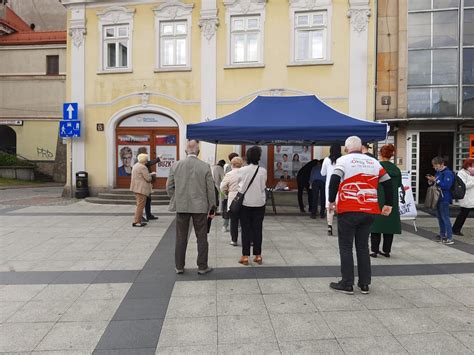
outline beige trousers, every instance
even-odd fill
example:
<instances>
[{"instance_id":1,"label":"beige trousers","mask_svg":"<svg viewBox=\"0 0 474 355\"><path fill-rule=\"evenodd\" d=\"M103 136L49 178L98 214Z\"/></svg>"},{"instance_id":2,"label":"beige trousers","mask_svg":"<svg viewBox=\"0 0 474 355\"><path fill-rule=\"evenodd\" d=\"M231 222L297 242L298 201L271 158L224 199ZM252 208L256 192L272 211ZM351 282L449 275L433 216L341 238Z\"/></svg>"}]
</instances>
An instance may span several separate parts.
<instances>
[{"instance_id":1,"label":"beige trousers","mask_svg":"<svg viewBox=\"0 0 474 355\"><path fill-rule=\"evenodd\" d=\"M134 223L141 223L142 215L143 217L143 212L146 202L147 196L142 194L136 193L135 192L136 202L136 210L135 214Z\"/></svg>"}]
</instances>

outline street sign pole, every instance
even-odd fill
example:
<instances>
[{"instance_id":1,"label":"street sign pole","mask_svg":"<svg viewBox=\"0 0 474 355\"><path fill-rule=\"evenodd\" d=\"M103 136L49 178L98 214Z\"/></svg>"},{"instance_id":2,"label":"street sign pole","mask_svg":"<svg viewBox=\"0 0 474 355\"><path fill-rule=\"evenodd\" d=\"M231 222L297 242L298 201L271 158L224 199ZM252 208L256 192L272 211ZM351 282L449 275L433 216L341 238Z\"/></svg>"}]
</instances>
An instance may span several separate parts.
<instances>
[{"instance_id":1,"label":"street sign pole","mask_svg":"<svg viewBox=\"0 0 474 355\"><path fill-rule=\"evenodd\" d=\"M70 142L70 197L72 200L73 196L73 138L71 137L69 138Z\"/></svg>"},{"instance_id":2,"label":"street sign pole","mask_svg":"<svg viewBox=\"0 0 474 355\"><path fill-rule=\"evenodd\" d=\"M80 137L80 126L81 126L78 114L78 103L63 103L63 120L59 122L59 133L60 137L65 139L69 139L70 149L70 157L69 161L70 175L70 196L72 199L74 195L73 192L73 137Z\"/></svg>"}]
</instances>

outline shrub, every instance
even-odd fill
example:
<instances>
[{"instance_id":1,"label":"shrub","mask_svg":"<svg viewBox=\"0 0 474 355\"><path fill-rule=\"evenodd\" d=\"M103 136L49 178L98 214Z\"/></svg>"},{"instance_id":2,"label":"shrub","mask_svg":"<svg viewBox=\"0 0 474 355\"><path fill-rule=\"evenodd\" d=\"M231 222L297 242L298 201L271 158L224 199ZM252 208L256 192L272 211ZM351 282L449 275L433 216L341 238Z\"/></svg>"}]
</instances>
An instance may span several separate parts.
<instances>
[{"instance_id":1,"label":"shrub","mask_svg":"<svg viewBox=\"0 0 474 355\"><path fill-rule=\"evenodd\" d=\"M25 160L20 159L18 158L14 155L6 154L7 153L0 152L0 166L32 166L32 164Z\"/></svg>"}]
</instances>

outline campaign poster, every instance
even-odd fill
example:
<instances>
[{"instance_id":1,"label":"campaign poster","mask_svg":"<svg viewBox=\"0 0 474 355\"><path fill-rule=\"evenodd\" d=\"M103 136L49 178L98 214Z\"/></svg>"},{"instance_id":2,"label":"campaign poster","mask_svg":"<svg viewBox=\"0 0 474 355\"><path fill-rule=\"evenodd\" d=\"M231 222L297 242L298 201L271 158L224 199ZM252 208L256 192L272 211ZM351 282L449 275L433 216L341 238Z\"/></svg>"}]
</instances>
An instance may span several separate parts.
<instances>
[{"instance_id":1,"label":"campaign poster","mask_svg":"<svg viewBox=\"0 0 474 355\"><path fill-rule=\"evenodd\" d=\"M413 193L411 186L411 176L410 172L402 172L402 184L405 191L405 203L402 203L401 198L399 204L399 211L401 219L415 219L417 216L416 204L415 203Z\"/></svg>"},{"instance_id":2,"label":"campaign poster","mask_svg":"<svg viewBox=\"0 0 474 355\"><path fill-rule=\"evenodd\" d=\"M137 156L142 153L150 155L150 145L119 145L117 148L118 176L122 177L131 176L131 173L133 166L137 161Z\"/></svg>"},{"instance_id":3,"label":"campaign poster","mask_svg":"<svg viewBox=\"0 0 474 355\"><path fill-rule=\"evenodd\" d=\"M156 146L156 157L161 156L161 160L156 166L156 172L157 172L156 176L162 178L167 178L169 175L169 171L172 165L176 162L177 156L177 146Z\"/></svg>"}]
</instances>

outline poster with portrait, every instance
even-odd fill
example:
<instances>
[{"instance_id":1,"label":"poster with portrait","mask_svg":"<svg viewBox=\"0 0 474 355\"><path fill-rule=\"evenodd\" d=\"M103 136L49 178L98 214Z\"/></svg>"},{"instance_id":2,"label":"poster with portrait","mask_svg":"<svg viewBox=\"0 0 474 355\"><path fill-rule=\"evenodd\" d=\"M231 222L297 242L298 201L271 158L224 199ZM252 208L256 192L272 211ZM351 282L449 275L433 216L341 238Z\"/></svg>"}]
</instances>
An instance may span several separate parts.
<instances>
[{"instance_id":1,"label":"poster with portrait","mask_svg":"<svg viewBox=\"0 0 474 355\"><path fill-rule=\"evenodd\" d=\"M124 177L131 176L131 172L133 165L137 162L137 158L138 154L144 153L150 155L150 145L119 145L117 148L117 157L118 177Z\"/></svg>"},{"instance_id":2,"label":"poster with portrait","mask_svg":"<svg viewBox=\"0 0 474 355\"><path fill-rule=\"evenodd\" d=\"M170 169L172 165L176 162L177 156L177 147L172 145L168 146L156 146L156 157L161 156L161 160L156 166L156 172L157 172L156 176L162 178L168 178Z\"/></svg>"}]
</instances>

